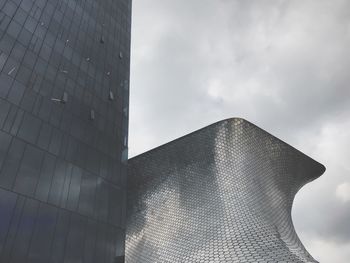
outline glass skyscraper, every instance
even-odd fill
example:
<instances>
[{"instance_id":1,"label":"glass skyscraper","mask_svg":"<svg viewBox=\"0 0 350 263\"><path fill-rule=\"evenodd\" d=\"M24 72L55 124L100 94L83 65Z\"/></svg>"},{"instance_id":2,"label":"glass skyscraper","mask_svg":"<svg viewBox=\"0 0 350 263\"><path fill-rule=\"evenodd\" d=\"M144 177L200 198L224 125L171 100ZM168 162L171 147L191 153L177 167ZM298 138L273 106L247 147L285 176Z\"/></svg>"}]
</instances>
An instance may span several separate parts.
<instances>
[{"instance_id":1,"label":"glass skyscraper","mask_svg":"<svg viewBox=\"0 0 350 263\"><path fill-rule=\"evenodd\" d=\"M131 0L0 0L0 262L31 262L35 263L60 262L123 262L125 231L126 173L128 118Z\"/></svg>"}]
</instances>

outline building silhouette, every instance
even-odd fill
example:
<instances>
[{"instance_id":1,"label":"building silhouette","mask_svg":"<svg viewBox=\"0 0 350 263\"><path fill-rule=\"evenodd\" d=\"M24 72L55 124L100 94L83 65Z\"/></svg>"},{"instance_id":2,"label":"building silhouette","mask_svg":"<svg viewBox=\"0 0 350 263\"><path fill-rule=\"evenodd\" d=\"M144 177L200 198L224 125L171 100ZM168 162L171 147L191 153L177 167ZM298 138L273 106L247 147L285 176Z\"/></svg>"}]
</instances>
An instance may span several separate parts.
<instances>
[{"instance_id":1,"label":"building silhouette","mask_svg":"<svg viewBox=\"0 0 350 263\"><path fill-rule=\"evenodd\" d=\"M178 262L316 262L305 249L296 235L291 218L291 210L294 196L303 185L321 175L325 170L324 166L247 121L235 118L219 122L135 157L128 161L128 193L126 243L126 262L138 263L159 262L165 263Z\"/></svg>"},{"instance_id":2,"label":"building silhouette","mask_svg":"<svg viewBox=\"0 0 350 263\"><path fill-rule=\"evenodd\" d=\"M123 262L125 231L126 175L128 116L131 0L0 0L0 263L22 262L44 263L53 262Z\"/></svg>"}]
</instances>

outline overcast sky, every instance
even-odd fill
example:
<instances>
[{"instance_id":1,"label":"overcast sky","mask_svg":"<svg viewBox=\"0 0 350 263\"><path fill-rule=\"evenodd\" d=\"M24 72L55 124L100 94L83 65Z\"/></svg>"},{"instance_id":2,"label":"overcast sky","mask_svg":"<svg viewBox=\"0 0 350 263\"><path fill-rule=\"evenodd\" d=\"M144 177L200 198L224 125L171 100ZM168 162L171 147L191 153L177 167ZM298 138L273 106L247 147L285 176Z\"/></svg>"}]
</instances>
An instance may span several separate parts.
<instances>
[{"instance_id":1,"label":"overcast sky","mask_svg":"<svg viewBox=\"0 0 350 263\"><path fill-rule=\"evenodd\" d=\"M293 209L293 217L297 233L310 253L321 262L350 263L350 47L350 0L187 0L133 0L133 12L129 148L131 157L217 121L231 117L243 117L297 148L325 165L327 170L323 176L303 188L297 195Z\"/></svg>"}]
</instances>

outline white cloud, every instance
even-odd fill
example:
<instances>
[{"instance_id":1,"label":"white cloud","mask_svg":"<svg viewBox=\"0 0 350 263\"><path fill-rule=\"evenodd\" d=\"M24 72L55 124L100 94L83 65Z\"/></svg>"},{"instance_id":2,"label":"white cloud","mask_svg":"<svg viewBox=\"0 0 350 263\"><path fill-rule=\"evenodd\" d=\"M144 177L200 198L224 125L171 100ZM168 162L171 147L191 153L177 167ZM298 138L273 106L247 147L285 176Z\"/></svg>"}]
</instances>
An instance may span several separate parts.
<instances>
[{"instance_id":1,"label":"white cloud","mask_svg":"<svg viewBox=\"0 0 350 263\"><path fill-rule=\"evenodd\" d=\"M337 186L336 191L336 195L341 201L346 202L350 201L350 183L346 182L347 183L343 183Z\"/></svg>"},{"instance_id":2,"label":"white cloud","mask_svg":"<svg viewBox=\"0 0 350 263\"><path fill-rule=\"evenodd\" d=\"M341 244L334 242L317 238L318 239L312 239L307 242L310 244L310 250L314 251L315 258L321 262L324 263L346 263L350 257L350 243Z\"/></svg>"}]
</instances>

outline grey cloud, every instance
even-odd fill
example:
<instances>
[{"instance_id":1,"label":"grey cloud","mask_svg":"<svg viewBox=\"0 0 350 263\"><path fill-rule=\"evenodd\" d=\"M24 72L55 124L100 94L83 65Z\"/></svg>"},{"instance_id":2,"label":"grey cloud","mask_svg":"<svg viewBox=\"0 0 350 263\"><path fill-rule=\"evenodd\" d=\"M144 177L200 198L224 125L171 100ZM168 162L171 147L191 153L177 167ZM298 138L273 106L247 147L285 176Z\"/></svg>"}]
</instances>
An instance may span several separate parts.
<instances>
[{"instance_id":1,"label":"grey cloud","mask_svg":"<svg viewBox=\"0 0 350 263\"><path fill-rule=\"evenodd\" d=\"M130 124L130 151L132 156L211 123L227 117L237 116L246 118L317 159L327 166L326 174L298 194L293 212L297 231L308 240L319 240L341 244L349 241L348 221L350 212L349 207L334 197L336 186L343 182L350 182L350 166L346 161L346 153L350 154L350 136L339 136L340 131L349 128L350 98L350 51L350 2L346 0L309 0L305 1L267 0L240 1L236 0L157 0L139 1L135 0L133 10L134 14L133 21Z\"/></svg>"}]
</instances>

